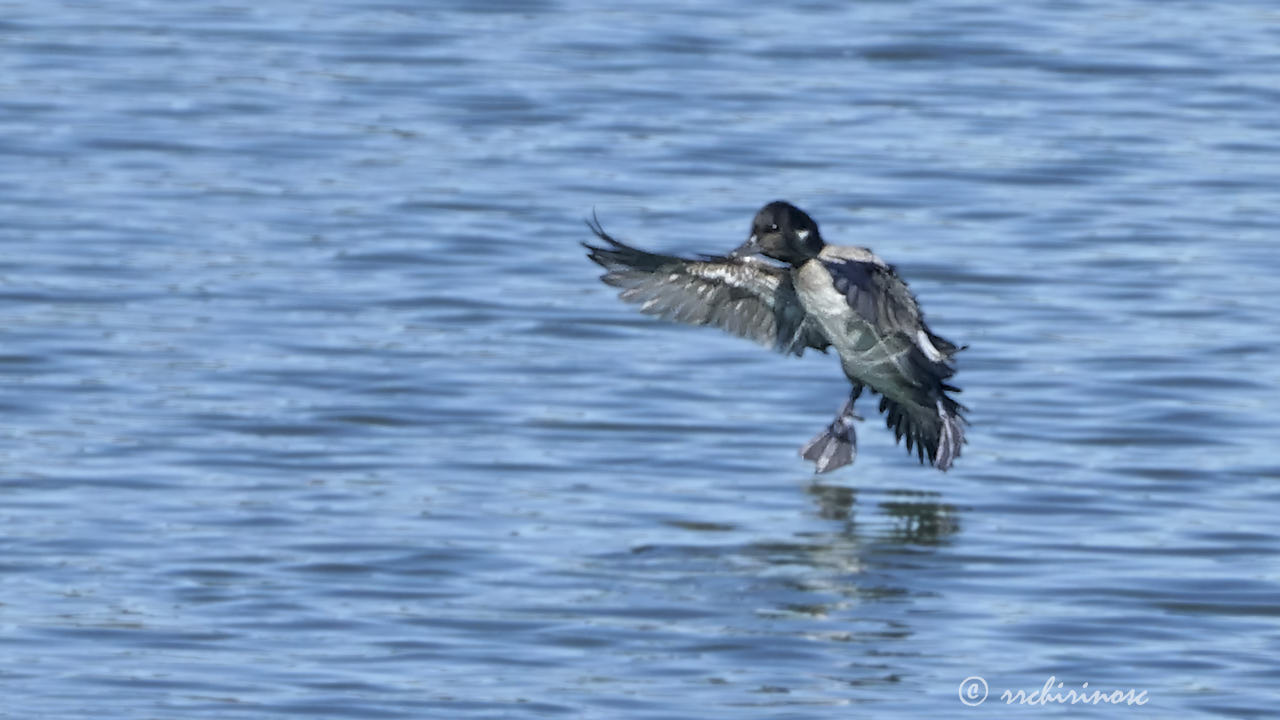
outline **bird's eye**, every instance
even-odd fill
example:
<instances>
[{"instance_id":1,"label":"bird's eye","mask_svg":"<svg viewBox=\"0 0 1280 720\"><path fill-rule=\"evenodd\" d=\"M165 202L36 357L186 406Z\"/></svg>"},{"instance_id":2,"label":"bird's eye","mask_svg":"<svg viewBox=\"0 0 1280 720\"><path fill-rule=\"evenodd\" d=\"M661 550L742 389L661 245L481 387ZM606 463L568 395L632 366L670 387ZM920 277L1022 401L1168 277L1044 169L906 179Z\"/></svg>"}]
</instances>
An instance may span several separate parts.
<instances>
[{"instance_id":1,"label":"bird's eye","mask_svg":"<svg viewBox=\"0 0 1280 720\"><path fill-rule=\"evenodd\" d=\"M770 224L769 229L771 231L776 231L779 229L777 224Z\"/></svg>"}]
</instances>

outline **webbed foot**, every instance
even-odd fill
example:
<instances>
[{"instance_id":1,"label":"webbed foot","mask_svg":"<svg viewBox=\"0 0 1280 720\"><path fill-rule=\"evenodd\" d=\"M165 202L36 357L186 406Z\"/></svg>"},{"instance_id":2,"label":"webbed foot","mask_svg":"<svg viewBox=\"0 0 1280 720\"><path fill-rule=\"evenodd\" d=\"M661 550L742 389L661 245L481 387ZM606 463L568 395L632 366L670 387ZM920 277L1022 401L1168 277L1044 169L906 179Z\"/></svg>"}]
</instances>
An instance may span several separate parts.
<instances>
[{"instance_id":1,"label":"webbed foot","mask_svg":"<svg viewBox=\"0 0 1280 720\"><path fill-rule=\"evenodd\" d=\"M854 404L861 391L860 386L853 391L835 419L826 428L807 443L800 451L803 458L815 462L815 472L826 473L852 463L857 454L856 437L854 422L864 419L854 412Z\"/></svg>"}]
</instances>

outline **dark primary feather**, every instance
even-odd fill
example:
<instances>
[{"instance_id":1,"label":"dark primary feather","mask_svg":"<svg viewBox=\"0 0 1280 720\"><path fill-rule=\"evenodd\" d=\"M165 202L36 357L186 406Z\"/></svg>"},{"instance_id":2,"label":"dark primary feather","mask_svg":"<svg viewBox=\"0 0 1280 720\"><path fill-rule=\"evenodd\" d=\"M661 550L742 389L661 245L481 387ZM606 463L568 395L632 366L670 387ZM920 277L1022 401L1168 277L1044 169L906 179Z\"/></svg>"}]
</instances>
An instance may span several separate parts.
<instances>
[{"instance_id":1,"label":"dark primary feather","mask_svg":"<svg viewBox=\"0 0 1280 720\"><path fill-rule=\"evenodd\" d=\"M955 458L960 456L962 446L965 442L965 428L967 421L963 414L965 407L943 392L939 392L940 398L935 403L935 411L927 412L924 407L915 403L899 403L887 397L882 397L879 408L881 412L886 413L886 424L894 433L896 441L901 441L905 436L908 453L914 448L921 463L927 463L943 471L949 470Z\"/></svg>"},{"instance_id":2,"label":"dark primary feather","mask_svg":"<svg viewBox=\"0 0 1280 720\"><path fill-rule=\"evenodd\" d=\"M624 244L609 236L594 218L587 225L607 246L601 247L583 244L589 251L589 258L607 270L602 281L621 289L619 297L625 301L640 304L642 312L682 323L714 326L772 347L782 352L800 355L807 346L823 350L830 344L814 322L809 320L794 290L789 272L783 268L742 259L709 256L702 259L690 259L647 252Z\"/></svg>"},{"instance_id":3,"label":"dark primary feather","mask_svg":"<svg viewBox=\"0 0 1280 720\"><path fill-rule=\"evenodd\" d=\"M879 406L897 440L904 439L909 452L914 448L919 459L943 470L948 469L964 445L964 407L947 394L960 391L946 382L955 372L953 357L961 348L931 332L925 323L917 302L907 286L890 266L856 260L824 260L823 264L831 275L834 288L844 297L853 311L873 329L874 342L865 343L853 357L846 359L846 371L853 377L859 376L884 395ZM924 334L935 353L919 340L920 333Z\"/></svg>"}]
</instances>

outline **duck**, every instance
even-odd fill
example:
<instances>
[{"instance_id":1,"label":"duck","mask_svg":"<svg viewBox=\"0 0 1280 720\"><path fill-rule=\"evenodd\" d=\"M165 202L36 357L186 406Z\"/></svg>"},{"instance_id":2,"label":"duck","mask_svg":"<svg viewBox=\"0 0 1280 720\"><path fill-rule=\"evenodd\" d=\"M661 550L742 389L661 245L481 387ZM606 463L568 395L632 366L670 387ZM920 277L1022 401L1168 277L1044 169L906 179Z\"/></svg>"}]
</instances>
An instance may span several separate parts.
<instances>
[{"instance_id":1,"label":"duck","mask_svg":"<svg viewBox=\"0 0 1280 720\"><path fill-rule=\"evenodd\" d=\"M853 463L857 454L855 403L866 389L880 396L879 409L898 443L904 440L908 454L914 449L919 462L945 472L952 467L966 441L967 409L952 397L961 390L950 382L956 372L955 356L964 348L931 331L917 300L895 268L867 248L826 244L815 219L788 201L769 202L755 214L747 240L729 253L691 258L650 252L626 244L607 234L595 214L586 224L602 244L583 243L589 259L606 270L600 280L619 290L619 299L639 306L640 312L678 323L714 327L757 342L788 355L801 356L806 349L835 353L852 389L834 419L798 451L803 458L814 463L815 473L827 473Z\"/></svg>"}]
</instances>

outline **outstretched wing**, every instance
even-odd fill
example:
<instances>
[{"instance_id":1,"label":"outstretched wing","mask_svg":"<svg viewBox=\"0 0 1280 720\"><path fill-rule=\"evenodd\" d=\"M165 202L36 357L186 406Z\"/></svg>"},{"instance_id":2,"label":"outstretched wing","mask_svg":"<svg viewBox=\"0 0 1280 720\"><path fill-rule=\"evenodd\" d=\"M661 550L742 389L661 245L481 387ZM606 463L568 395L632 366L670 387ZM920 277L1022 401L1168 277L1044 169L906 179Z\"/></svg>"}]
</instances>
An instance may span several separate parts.
<instances>
[{"instance_id":1,"label":"outstretched wing","mask_svg":"<svg viewBox=\"0 0 1280 720\"><path fill-rule=\"evenodd\" d=\"M618 297L627 302L639 304L642 312L678 322L696 325L711 325L771 347L781 352L800 355L807 346L824 351L830 344L825 335L807 315L796 294L789 274L784 268L745 259L709 256L699 260L646 252L617 241L606 233L595 218L587 224L606 246L599 247L583 243L589 251L588 257L608 271L601 277L605 283L622 289Z\"/></svg>"},{"instance_id":2,"label":"outstretched wing","mask_svg":"<svg viewBox=\"0 0 1280 720\"><path fill-rule=\"evenodd\" d=\"M955 374L953 357L962 348L933 333L925 322L916 300L905 283L890 266L867 260L838 258L822 260L836 291L842 295L855 315L872 330L852 355L849 371L862 374L871 386L883 395L880 407L897 439L905 437L908 451L914 447L921 462L927 462L942 470L949 469L965 441L963 407L947 393L960 390L946 381Z\"/></svg>"}]
</instances>

